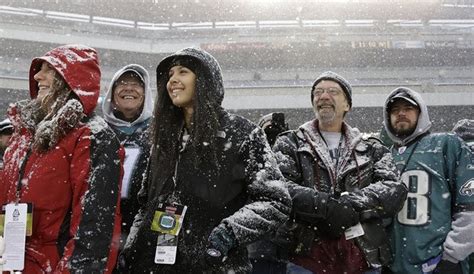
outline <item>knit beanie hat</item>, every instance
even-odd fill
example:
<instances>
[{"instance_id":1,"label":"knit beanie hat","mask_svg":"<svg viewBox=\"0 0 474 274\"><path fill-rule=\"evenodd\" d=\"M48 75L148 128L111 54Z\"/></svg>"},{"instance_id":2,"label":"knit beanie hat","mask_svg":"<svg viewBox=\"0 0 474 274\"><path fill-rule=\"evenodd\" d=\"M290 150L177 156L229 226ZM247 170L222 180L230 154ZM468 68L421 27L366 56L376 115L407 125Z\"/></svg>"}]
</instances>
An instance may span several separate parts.
<instances>
[{"instance_id":1,"label":"knit beanie hat","mask_svg":"<svg viewBox=\"0 0 474 274\"><path fill-rule=\"evenodd\" d=\"M352 88L349 82L341 76L331 71L326 71L319 75L314 82L312 86L311 93L311 102L313 102L314 97L313 92L315 88L318 83L324 80L330 80L335 82L339 84L343 90L350 107L352 107Z\"/></svg>"},{"instance_id":2,"label":"knit beanie hat","mask_svg":"<svg viewBox=\"0 0 474 274\"><path fill-rule=\"evenodd\" d=\"M458 121L454 127L453 130L454 134L455 133L464 140L466 141L470 141L474 140L474 120L465 119L461 119L463 120Z\"/></svg>"}]
</instances>

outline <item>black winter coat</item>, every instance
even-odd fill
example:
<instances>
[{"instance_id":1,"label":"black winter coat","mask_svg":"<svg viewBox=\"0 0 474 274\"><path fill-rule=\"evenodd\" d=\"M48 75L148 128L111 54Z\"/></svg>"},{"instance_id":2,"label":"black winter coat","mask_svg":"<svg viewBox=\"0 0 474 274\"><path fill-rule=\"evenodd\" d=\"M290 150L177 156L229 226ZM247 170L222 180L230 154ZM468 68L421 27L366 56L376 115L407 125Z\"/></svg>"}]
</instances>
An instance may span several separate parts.
<instances>
[{"instance_id":1,"label":"black winter coat","mask_svg":"<svg viewBox=\"0 0 474 274\"><path fill-rule=\"evenodd\" d=\"M121 228L121 234L128 235L131 226L132 226L135 215L137 214L140 207L138 200L138 193L141 188L148 161L149 160L150 148L147 131L149 119L136 126L136 128L132 133L128 133L121 130L121 128L113 125L110 125L116 134L119 140L126 150L137 150L136 158L131 160L133 165L129 179L129 183L128 190L122 189L122 193L126 191L126 196L122 195L121 204L122 223ZM130 159L126 159L127 164Z\"/></svg>"},{"instance_id":2,"label":"black winter coat","mask_svg":"<svg viewBox=\"0 0 474 274\"><path fill-rule=\"evenodd\" d=\"M298 185L290 186L290 194L293 196L297 189L302 187L314 189L336 196L343 192L350 192L345 198L349 201L356 211L361 213L361 221L366 234L355 239L357 244L364 254L367 261L374 267L390 263L390 252L382 223L382 218L390 218L398 212L406 197L407 190L404 184L399 182L390 152L375 138L364 139L358 130L350 128L347 124L343 124L343 132L345 139L337 166L335 169L325 143L317 129L317 119L304 124L298 130L285 132L278 138L274 146L274 150L278 160L280 169L285 177ZM293 241L294 253L302 255L309 253L314 240L324 240L326 236L322 233L318 235L318 224L310 220L307 224L292 224ZM323 197L314 196L315 201L308 201L308 204L320 205L324 204ZM316 209L313 215L314 219L320 218L319 213ZM312 145L307 141L311 140Z\"/></svg>"},{"instance_id":3,"label":"black winter coat","mask_svg":"<svg viewBox=\"0 0 474 274\"><path fill-rule=\"evenodd\" d=\"M277 169L277 163L261 129L244 118L222 111L220 119L221 130L216 133L217 158L220 165L219 173L205 166L195 167L189 145L180 151L176 169L175 185L173 181L174 170L163 171L169 175L164 185L152 189L161 189L160 194L144 205L137 216L128 241L125 254L131 263L130 267L134 273L150 272L169 273L181 273L224 272L232 269L237 273L249 272L251 267L247 257L246 245L259 239L264 235L275 230L287 220L291 209L291 200L281 172ZM153 262L156 247L157 233L149 229L157 203L164 202L178 202L188 207L179 236L177 262L173 265L158 265ZM224 264L215 268L210 268L204 264L203 258L210 232L222 222L231 228L239 245L231 249ZM147 200L149 186L145 184L140 194L143 201Z\"/></svg>"}]
</instances>

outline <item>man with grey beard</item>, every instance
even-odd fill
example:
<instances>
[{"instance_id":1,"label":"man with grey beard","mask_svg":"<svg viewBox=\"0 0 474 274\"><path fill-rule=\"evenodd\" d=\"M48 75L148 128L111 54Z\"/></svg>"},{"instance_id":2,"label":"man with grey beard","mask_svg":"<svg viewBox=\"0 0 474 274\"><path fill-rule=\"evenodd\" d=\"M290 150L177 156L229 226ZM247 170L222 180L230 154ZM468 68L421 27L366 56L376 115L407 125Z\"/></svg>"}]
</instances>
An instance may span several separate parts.
<instances>
[{"instance_id":1,"label":"man with grey beard","mask_svg":"<svg viewBox=\"0 0 474 274\"><path fill-rule=\"evenodd\" d=\"M328 71L318 76L311 89L311 100L316 118L302 125L297 129L280 134L273 148L283 175L291 182L288 186L293 203L293 219L289 225L288 237L282 238L292 240L290 247L281 249L290 252L287 273L380 273L381 267L392 262L382 219L393 217L400 209L406 196L407 190L405 186L398 182L395 168L390 151L376 138L364 138L357 128L350 127L343 119L352 106L352 89L348 81L338 74Z\"/></svg>"}]
</instances>

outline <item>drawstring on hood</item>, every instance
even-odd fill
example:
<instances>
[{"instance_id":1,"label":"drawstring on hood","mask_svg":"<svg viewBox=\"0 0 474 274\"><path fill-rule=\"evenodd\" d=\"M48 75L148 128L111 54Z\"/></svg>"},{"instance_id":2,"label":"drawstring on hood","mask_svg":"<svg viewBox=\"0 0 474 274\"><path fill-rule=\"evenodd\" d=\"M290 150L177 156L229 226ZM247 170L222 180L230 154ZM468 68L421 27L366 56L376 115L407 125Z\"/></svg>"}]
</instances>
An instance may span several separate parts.
<instances>
[{"instance_id":1,"label":"drawstring on hood","mask_svg":"<svg viewBox=\"0 0 474 274\"><path fill-rule=\"evenodd\" d=\"M384 126L389 137L394 143L400 146L406 145L421 135L425 134L430 129L432 124L429 118L427 106L420 94L408 88L404 87L398 87L391 92L385 102L384 107L383 115L384 119ZM415 101L418 106L420 110L417 125L415 129L412 134L402 139L394 134L390 121L390 116L388 107L396 96L402 94L400 93L405 93L411 97L411 99Z\"/></svg>"},{"instance_id":2,"label":"drawstring on hood","mask_svg":"<svg viewBox=\"0 0 474 274\"><path fill-rule=\"evenodd\" d=\"M136 125L138 125L147 120L152 116L153 108L153 98L150 85L150 77L148 71L143 67L137 64L130 64L125 66L116 72L113 76L102 104L102 111L104 115L106 122L115 126L122 127L133 127ZM129 122L119 118L114 114L113 103L113 93L116 81L125 73L130 71L135 73L143 79L144 85L144 95L143 108L139 117L133 121Z\"/></svg>"}]
</instances>

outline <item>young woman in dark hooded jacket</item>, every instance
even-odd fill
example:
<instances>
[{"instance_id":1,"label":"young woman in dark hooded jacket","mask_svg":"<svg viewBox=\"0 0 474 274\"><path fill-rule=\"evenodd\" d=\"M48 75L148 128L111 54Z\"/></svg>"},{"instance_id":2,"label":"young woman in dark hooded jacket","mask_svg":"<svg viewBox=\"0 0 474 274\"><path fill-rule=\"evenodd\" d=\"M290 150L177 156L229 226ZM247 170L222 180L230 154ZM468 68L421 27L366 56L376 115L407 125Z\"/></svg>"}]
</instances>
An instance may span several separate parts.
<instances>
[{"instance_id":1,"label":"young woman in dark hooded jacket","mask_svg":"<svg viewBox=\"0 0 474 274\"><path fill-rule=\"evenodd\" d=\"M287 220L291 209L291 200L275 159L262 130L247 119L228 113L221 107L224 91L221 70L216 60L207 52L193 48L186 48L162 60L157 68L158 99L155 106L152 137L153 145L147 176L139 196L143 206L136 218L120 260L121 268L124 272L143 273L226 273L230 271L237 273L248 273L252 269L247 257L246 245L274 231ZM173 207L179 204L187 207L181 229L177 237L177 254L169 253L176 261L160 258L160 250L157 246L157 241L163 234L153 229L160 204ZM160 222L159 226L167 226Z\"/></svg>"}]
</instances>

